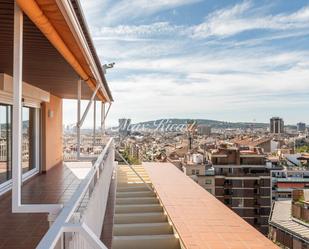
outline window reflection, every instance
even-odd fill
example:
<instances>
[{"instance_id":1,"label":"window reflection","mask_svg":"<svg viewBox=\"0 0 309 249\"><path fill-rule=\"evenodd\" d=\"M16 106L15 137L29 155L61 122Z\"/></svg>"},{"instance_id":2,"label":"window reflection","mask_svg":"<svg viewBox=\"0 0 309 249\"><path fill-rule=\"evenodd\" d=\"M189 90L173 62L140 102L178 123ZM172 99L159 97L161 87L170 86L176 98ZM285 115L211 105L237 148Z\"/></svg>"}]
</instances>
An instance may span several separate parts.
<instances>
[{"instance_id":1,"label":"window reflection","mask_svg":"<svg viewBox=\"0 0 309 249\"><path fill-rule=\"evenodd\" d=\"M23 107L22 118L23 122L22 123L22 133L23 137L22 142L22 165L23 173L29 171L35 167L35 162L34 158L35 152L35 108Z\"/></svg>"},{"instance_id":2,"label":"window reflection","mask_svg":"<svg viewBox=\"0 0 309 249\"><path fill-rule=\"evenodd\" d=\"M11 166L11 106L7 105L0 105L0 184L1 184L10 179L11 179L12 175Z\"/></svg>"}]
</instances>

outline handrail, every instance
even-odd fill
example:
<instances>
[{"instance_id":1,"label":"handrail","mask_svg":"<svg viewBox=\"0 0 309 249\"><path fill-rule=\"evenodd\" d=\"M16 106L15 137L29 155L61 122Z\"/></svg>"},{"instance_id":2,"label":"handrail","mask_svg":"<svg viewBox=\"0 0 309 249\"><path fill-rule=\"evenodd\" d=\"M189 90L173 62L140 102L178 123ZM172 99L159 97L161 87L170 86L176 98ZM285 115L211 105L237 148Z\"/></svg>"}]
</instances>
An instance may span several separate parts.
<instances>
[{"instance_id":1,"label":"handrail","mask_svg":"<svg viewBox=\"0 0 309 249\"><path fill-rule=\"evenodd\" d=\"M69 201L64 207L59 214L50 228L40 242L37 247L37 249L53 249L56 245L62 234L68 230L67 228L71 225L69 222L73 215L79 204L82 200L87 191L88 191L94 177L96 176L97 172L107 155L108 151L113 144L113 138L110 138L104 149L97 159L90 171L87 175L85 179L81 182L79 186L72 196ZM101 248L105 247L102 242ZM81 227L85 224L80 224Z\"/></svg>"}]
</instances>

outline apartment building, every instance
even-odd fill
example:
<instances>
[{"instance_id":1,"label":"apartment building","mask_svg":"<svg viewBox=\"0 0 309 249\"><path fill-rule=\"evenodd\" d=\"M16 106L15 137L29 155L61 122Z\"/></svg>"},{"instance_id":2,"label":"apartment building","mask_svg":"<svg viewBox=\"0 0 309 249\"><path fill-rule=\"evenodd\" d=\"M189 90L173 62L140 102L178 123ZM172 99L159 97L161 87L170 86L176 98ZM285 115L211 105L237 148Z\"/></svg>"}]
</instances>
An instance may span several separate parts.
<instances>
[{"instance_id":1,"label":"apartment building","mask_svg":"<svg viewBox=\"0 0 309 249\"><path fill-rule=\"evenodd\" d=\"M284 122L282 118L276 117L272 117L270 120L270 133L275 134L283 134L284 132Z\"/></svg>"},{"instance_id":2,"label":"apartment building","mask_svg":"<svg viewBox=\"0 0 309 249\"><path fill-rule=\"evenodd\" d=\"M275 201L273 205L269 223L270 229L269 237L283 248L296 249L309 249L309 190L299 189L292 191L292 200Z\"/></svg>"},{"instance_id":3,"label":"apartment building","mask_svg":"<svg viewBox=\"0 0 309 249\"><path fill-rule=\"evenodd\" d=\"M197 135L210 136L211 132L211 127L207 125L202 124L198 124L197 127Z\"/></svg>"},{"instance_id":4,"label":"apartment building","mask_svg":"<svg viewBox=\"0 0 309 249\"><path fill-rule=\"evenodd\" d=\"M309 189L309 171L304 168L301 169L297 167L293 167L287 168L288 167L284 167L281 169L272 170L271 175L272 173L272 200L275 201L285 200L289 200L292 198L292 194L293 190L298 189Z\"/></svg>"},{"instance_id":5,"label":"apartment building","mask_svg":"<svg viewBox=\"0 0 309 249\"><path fill-rule=\"evenodd\" d=\"M300 132L305 132L306 130L306 123L300 122L298 123L297 124L297 131Z\"/></svg>"},{"instance_id":6,"label":"apartment building","mask_svg":"<svg viewBox=\"0 0 309 249\"><path fill-rule=\"evenodd\" d=\"M184 174L190 177L197 183L206 190L210 193L214 195L215 193L215 183L214 170L209 162L208 162L204 160L204 156L201 154L188 154L185 158L185 160L181 163Z\"/></svg>"},{"instance_id":7,"label":"apartment building","mask_svg":"<svg viewBox=\"0 0 309 249\"><path fill-rule=\"evenodd\" d=\"M268 230L268 220L271 204L271 183L270 170L266 164L266 156L259 147L251 149L247 148L241 148L225 145L212 150L208 151L208 157L213 166L215 175L215 196L249 223L261 231L262 233L267 234Z\"/></svg>"}]
</instances>

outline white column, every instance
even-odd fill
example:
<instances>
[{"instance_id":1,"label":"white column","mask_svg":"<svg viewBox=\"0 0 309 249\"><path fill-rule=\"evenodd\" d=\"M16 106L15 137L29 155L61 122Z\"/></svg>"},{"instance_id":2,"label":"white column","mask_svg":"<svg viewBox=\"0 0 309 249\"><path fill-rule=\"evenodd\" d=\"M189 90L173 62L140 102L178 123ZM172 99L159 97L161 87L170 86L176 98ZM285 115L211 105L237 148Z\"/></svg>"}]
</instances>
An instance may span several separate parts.
<instances>
[{"instance_id":1,"label":"white column","mask_svg":"<svg viewBox=\"0 0 309 249\"><path fill-rule=\"evenodd\" d=\"M95 135L96 129L96 100L94 100L94 105L93 109L94 113L93 120L94 118L93 123L93 146L95 145L96 133Z\"/></svg>"},{"instance_id":2,"label":"white column","mask_svg":"<svg viewBox=\"0 0 309 249\"><path fill-rule=\"evenodd\" d=\"M17 212L18 208L21 204L21 196L22 174L22 166L21 168L22 160L22 97L22 72L23 50L23 13L15 1L14 10L14 36L13 59L13 105L12 140L12 203L12 212Z\"/></svg>"},{"instance_id":3,"label":"white column","mask_svg":"<svg viewBox=\"0 0 309 249\"><path fill-rule=\"evenodd\" d=\"M105 103L103 102L101 102L101 124L102 140L103 140L105 133Z\"/></svg>"},{"instance_id":4,"label":"white column","mask_svg":"<svg viewBox=\"0 0 309 249\"><path fill-rule=\"evenodd\" d=\"M77 159L81 158L80 157L80 127L81 111L81 80L82 79L78 80L77 99L77 121L76 125L77 133Z\"/></svg>"}]
</instances>

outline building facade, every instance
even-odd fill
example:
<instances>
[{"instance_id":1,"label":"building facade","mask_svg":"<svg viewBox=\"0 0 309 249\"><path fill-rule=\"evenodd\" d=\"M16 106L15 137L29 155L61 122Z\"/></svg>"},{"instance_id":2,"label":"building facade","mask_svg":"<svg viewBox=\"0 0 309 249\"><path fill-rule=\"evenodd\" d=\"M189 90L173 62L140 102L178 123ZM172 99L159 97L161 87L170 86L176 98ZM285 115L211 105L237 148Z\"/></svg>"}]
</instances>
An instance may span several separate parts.
<instances>
[{"instance_id":1,"label":"building facade","mask_svg":"<svg viewBox=\"0 0 309 249\"><path fill-rule=\"evenodd\" d=\"M275 134L283 134L284 132L284 122L282 118L276 117L274 117L270 119L270 133Z\"/></svg>"},{"instance_id":2,"label":"building facade","mask_svg":"<svg viewBox=\"0 0 309 249\"><path fill-rule=\"evenodd\" d=\"M197 126L197 135L201 135L208 136L211 134L211 127L206 125L200 124L198 125Z\"/></svg>"},{"instance_id":3,"label":"building facade","mask_svg":"<svg viewBox=\"0 0 309 249\"><path fill-rule=\"evenodd\" d=\"M119 130L119 134L123 136L126 136L130 134L130 131L131 119L127 119L123 118L118 120Z\"/></svg>"},{"instance_id":4,"label":"building facade","mask_svg":"<svg viewBox=\"0 0 309 249\"><path fill-rule=\"evenodd\" d=\"M297 131L300 132L305 132L306 130L306 123L300 122L298 123L297 124Z\"/></svg>"},{"instance_id":5,"label":"building facade","mask_svg":"<svg viewBox=\"0 0 309 249\"><path fill-rule=\"evenodd\" d=\"M293 190L298 189L309 189L309 170L302 169L295 169L291 168L291 169L284 168L280 170L272 170L271 175L272 173L272 201L292 200L291 199Z\"/></svg>"},{"instance_id":6,"label":"building facade","mask_svg":"<svg viewBox=\"0 0 309 249\"><path fill-rule=\"evenodd\" d=\"M268 234L268 220L271 204L271 181L270 172L266 165L265 156L260 149L256 148L252 150L243 150L233 147L228 148L220 148L210 151L208 155L213 165L215 177L215 196L221 201L244 219L263 233Z\"/></svg>"},{"instance_id":7,"label":"building facade","mask_svg":"<svg viewBox=\"0 0 309 249\"><path fill-rule=\"evenodd\" d=\"M181 163L183 172L188 176L190 177L202 187L206 190L213 195L215 195L215 183L214 170L208 162L204 160L204 156L201 154L193 154L191 155L187 155L185 160Z\"/></svg>"}]
</instances>

